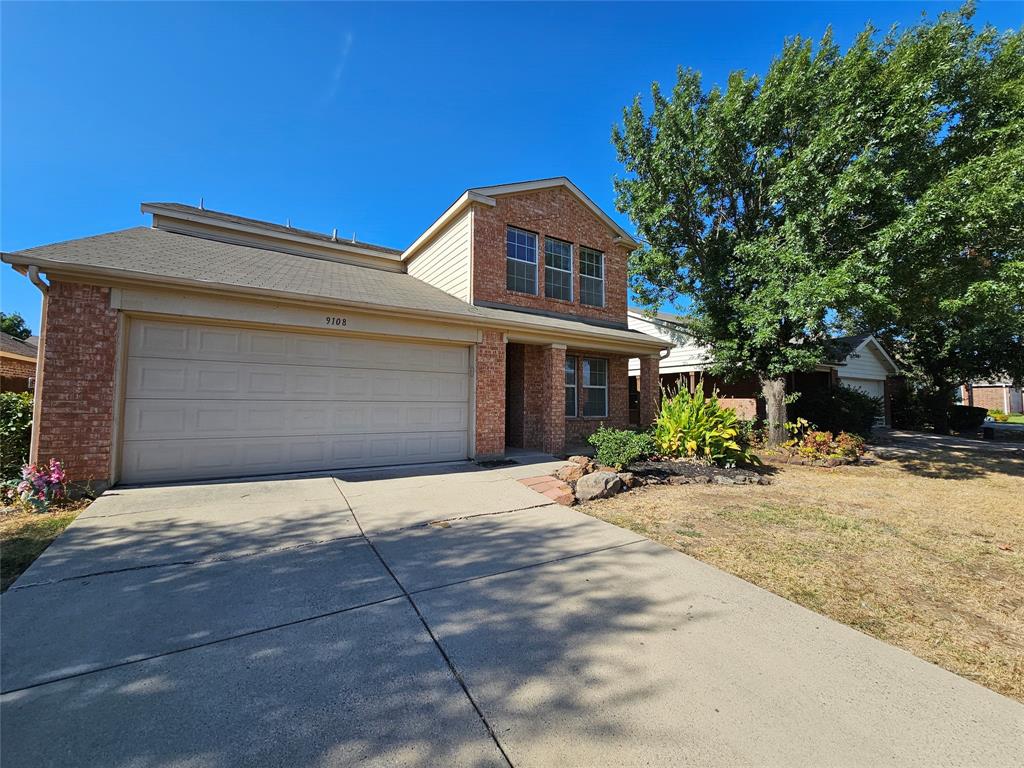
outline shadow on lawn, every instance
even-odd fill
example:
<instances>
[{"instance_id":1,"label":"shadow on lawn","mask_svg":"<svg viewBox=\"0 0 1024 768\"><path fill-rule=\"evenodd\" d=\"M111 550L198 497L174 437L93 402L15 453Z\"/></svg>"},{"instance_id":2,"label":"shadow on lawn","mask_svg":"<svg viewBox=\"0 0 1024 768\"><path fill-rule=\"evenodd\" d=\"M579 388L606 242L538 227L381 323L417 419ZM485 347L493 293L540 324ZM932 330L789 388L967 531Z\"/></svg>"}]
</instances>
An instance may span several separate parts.
<instances>
[{"instance_id":1,"label":"shadow on lawn","mask_svg":"<svg viewBox=\"0 0 1024 768\"><path fill-rule=\"evenodd\" d=\"M1015 477L1024 477L1024 450L1011 446L994 445L978 442L978 446L972 446L967 441L960 440L946 445L938 444L899 442L892 445L875 447L874 452L879 458L896 461L902 468L913 474L928 478L961 480L982 479L992 474L1003 474Z\"/></svg>"},{"instance_id":2,"label":"shadow on lawn","mask_svg":"<svg viewBox=\"0 0 1024 768\"><path fill-rule=\"evenodd\" d=\"M82 535L59 540L47 557L96 571L121 561L119 549L132 549L132 562L161 565L13 589L3 599L3 695L0 716L4 733L0 763L14 765L61 765L72 755L78 766L201 764L208 766L337 764L502 765L502 758L407 598L361 536L264 552L268 542L306 540L348 529L347 512L307 501L303 519L261 519L258 526L226 526L216 519L124 521L117 536ZM626 657L609 666L607 650L637 643L704 615L683 616L687 596L676 593L653 601L654 583L622 568L591 572L564 556L581 554L579 523L553 524L531 535L498 524L467 531L434 527L391 532L380 547L391 567L409 560L407 589L427 589L413 596L472 690L493 707L512 707L507 721L528 734L558 727L573 739L612 744L629 739L620 708L657 696L665 684L650 667ZM678 724L669 718L646 724L653 742L675 749ZM256 552L192 565L168 565L174 558L221 552ZM551 565L521 571L518 567L552 561ZM414 578L421 561L429 578Z\"/></svg>"}]
</instances>

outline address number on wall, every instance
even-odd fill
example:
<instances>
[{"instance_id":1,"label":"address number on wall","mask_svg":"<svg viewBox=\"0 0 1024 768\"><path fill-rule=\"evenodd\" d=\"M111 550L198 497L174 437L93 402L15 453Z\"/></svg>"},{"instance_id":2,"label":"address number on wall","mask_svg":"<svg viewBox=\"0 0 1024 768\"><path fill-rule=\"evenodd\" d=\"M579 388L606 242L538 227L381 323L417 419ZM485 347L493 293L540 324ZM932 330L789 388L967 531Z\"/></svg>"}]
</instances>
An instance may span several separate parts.
<instances>
[{"instance_id":1,"label":"address number on wall","mask_svg":"<svg viewBox=\"0 0 1024 768\"><path fill-rule=\"evenodd\" d=\"M338 316L325 316L325 322L326 326L330 326L334 327L347 326L347 318Z\"/></svg>"}]
</instances>

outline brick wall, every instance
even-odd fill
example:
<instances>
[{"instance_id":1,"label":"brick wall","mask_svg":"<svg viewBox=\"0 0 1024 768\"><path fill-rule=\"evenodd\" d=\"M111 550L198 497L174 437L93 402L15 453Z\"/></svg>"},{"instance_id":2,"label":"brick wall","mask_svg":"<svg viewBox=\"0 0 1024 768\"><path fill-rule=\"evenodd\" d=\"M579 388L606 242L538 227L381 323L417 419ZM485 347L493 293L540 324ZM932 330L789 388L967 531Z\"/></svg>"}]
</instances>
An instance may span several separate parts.
<instances>
[{"instance_id":1,"label":"brick wall","mask_svg":"<svg viewBox=\"0 0 1024 768\"><path fill-rule=\"evenodd\" d=\"M623 429L628 427L629 417L628 388L629 384L628 369L628 357L600 352L570 349L565 352L566 357L589 357L608 359L608 416L604 418L585 418L581 416L565 419L565 445L570 446L585 444L587 438L602 425ZM577 394L582 398L582 375L580 372ZM582 399L579 399L577 413L582 413ZM564 394L563 396L563 410L564 414Z\"/></svg>"},{"instance_id":2,"label":"brick wall","mask_svg":"<svg viewBox=\"0 0 1024 768\"><path fill-rule=\"evenodd\" d=\"M484 301L603 320L626 325L627 294L627 256L630 249L614 243L615 233L565 188L551 188L496 197L496 206L475 205L473 226L473 297L475 302ZM506 229L509 225L538 233L538 296L509 292L506 287ZM550 236L573 244L573 302L544 298L544 236ZM581 245L601 251L605 254L605 306L600 308L579 303L579 253Z\"/></svg>"},{"instance_id":3,"label":"brick wall","mask_svg":"<svg viewBox=\"0 0 1024 768\"><path fill-rule=\"evenodd\" d=\"M506 345L502 331L482 331L482 341L476 345L476 373L475 454L478 459L503 455L505 448L505 395L506 373Z\"/></svg>"},{"instance_id":4,"label":"brick wall","mask_svg":"<svg viewBox=\"0 0 1024 768\"><path fill-rule=\"evenodd\" d=\"M971 390L973 406L994 410L1006 410L1008 401L1010 412L1019 412L1021 408L1021 396L1017 388L1010 388L1008 393L1006 387L998 386L974 386Z\"/></svg>"},{"instance_id":5,"label":"brick wall","mask_svg":"<svg viewBox=\"0 0 1024 768\"><path fill-rule=\"evenodd\" d=\"M46 317L40 346L44 352L42 379L37 384L37 395L40 399L34 460L62 459L71 481L91 481L98 486L104 486L110 479L114 401L115 363L119 316L110 306L110 288L55 281L50 286L44 307Z\"/></svg>"},{"instance_id":6,"label":"brick wall","mask_svg":"<svg viewBox=\"0 0 1024 768\"><path fill-rule=\"evenodd\" d=\"M29 384L29 379L34 379L36 375L36 367L34 362L27 361L5 357L0 357L0 391L7 392L21 392L30 391Z\"/></svg>"},{"instance_id":7,"label":"brick wall","mask_svg":"<svg viewBox=\"0 0 1024 768\"><path fill-rule=\"evenodd\" d=\"M660 396L659 355L653 355L646 357L640 358L639 387L639 425L643 428L647 428L654 422L659 408Z\"/></svg>"},{"instance_id":8,"label":"brick wall","mask_svg":"<svg viewBox=\"0 0 1024 768\"><path fill-rule=\"evenodd\" d=\"M526 448L525 423L525 362L526 348L523 344L510 343L506 344L506 405L505 420L506 428L505 439L508 446L519 448Z\"/></svg>"}]
</instances>

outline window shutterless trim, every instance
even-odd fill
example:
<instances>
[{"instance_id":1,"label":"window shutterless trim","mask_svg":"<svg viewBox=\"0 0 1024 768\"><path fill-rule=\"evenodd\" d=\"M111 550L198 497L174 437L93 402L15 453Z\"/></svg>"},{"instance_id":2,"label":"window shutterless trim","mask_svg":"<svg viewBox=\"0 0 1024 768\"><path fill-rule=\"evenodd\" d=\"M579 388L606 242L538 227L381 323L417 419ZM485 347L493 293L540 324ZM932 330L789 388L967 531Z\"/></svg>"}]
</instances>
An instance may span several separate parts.
<instances>
[{"instance_id":1,"label":"window shutterless trim","mask_svg":"<svg viewBox=\"0 0 1024 768\"><path fill-rule=\"evenodd\" d=\"M573 243L556 238L545 236L544 241L544 254L545 278L544 282L545 288L544 296L551 299L572 302L574 297L573 263L574 255L574 248ZM547 271L549 270L568 275L568 297L558 296L553 296L548 293L548 286ZM568 269L554 266L548 263L548 243L555 243L568 248ZM566 258L564 254L560 253L554 255L560 259Z\"/></svg>"},{"instance_id":2,"label":"window shutterless trim","mask_svg":"<svg viewBox=\"0 0 1024 768\"><path fill-rule=\"evenodd\" d=\"M564 376L567 377L571 368L573 380L573 384L564 383L564 390L572 389L572 413L565 413L565 418L577 418L579 414L579 396L578 373L578 358L574 356L567 356L565 360L564 372Z\"/></svg>"},{"instance_id":3,"label":"window shutterless trim","mask_svg":"<svg viewBox=\"0 0 1024 768\"><path fill-rule=\"evenodd\" d=\"M540 235L532 231L506 224L506 290L510 292L536 296L540 295L539 283L540 279L539 265L540 261L539 245ZM522 264L529 264L533 266L533 291L521 290L509 286L508 265L510 261ZM509 247L513 245L514 251L527 247L516 242L510 242L510 235L514 232L529 236L532 240L533 260L509 254ZM513 275L513 280L518 279L519 275ZM526 280L525 275L522 280Z\"/></svg>"},{"instance_id":4,"label":"window shutterless trim","mask_svg":"<svg viewBox=\"0 0 1024 768\"><path fill-rule=\"evenodd\" d=\"M580 303L583 305L603 308L606 303L605 276L605 271L606 261L604 252L587 246L580 246ZM594 303L585 300L586 292L584 289L584 280L597 281L600 286L600 303ZM584 273L584 256L597 256L600 270L600 277L595 277Z\"/></svg>"},{"instance_id":5,"label":"window shutterless trim","mask_svg":"<svg viewBox=\"0 0 1024 768\"><path fill-rule=\"evenodd\" d=\"M581 357L582 363L591 363L590 369L593 370L593 362L599 362L604 364L604 384L595 386L587 384L585 376L581 384L583 390L600 390L603 394L603 410L601 414L591 414L583 413L581 417L595 419L608 417L609 407L609 387L608 385L609 367L608 358ZM581 364L580 368L581 370L585 367Z\"/></svg>"}]
</instances>

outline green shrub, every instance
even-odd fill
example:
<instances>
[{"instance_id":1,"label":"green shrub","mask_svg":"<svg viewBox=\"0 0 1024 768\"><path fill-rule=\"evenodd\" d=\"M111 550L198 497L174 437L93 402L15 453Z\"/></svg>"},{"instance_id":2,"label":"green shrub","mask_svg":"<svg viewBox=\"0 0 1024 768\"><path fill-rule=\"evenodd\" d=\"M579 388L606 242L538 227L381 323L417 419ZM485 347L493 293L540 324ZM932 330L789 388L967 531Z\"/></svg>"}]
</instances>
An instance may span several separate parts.
<instances>
[{"instance_id":1,"label":"green shrub","mask_svg":"<svg viewBox=\"0 0 1024 768\"><path fill-rule=\"evenodd\" d=\"M649 433L602 427L588 438L588 442L596 448L596 458L599 463L613 467L619 471L633 462L648 458L656 451L654 440Z\"/></svg>"},{"instance_id":2,"label":"green shrub","mask_svg":"<svg viewBox=\"0 0 1024 768\"><path fill-rule=\"evenodd\" d=\"M0 480L20 479L21 467L28 462L32 420L32 396L28 393L19 393L5 392L0 394Z\"/></svg>"},{"instance_id":3,"label":"green shrub","mask_svg":"<svg viewBox=\"0 0 1024 768\"><path fill-rule=\"evenodd\" d=\"M898 429L919 430L929 429L932 425L933 421L927 397L921 391L906 384L894 388L890 402L892 413L892 425Z\"/></svg>"},{"instance_id":4,"label":"green shrub","mask_svg":"<svg viewBox=\"0 0 1024 768\"><path fill-rule=\"evenodd\" d=\"M841 432L834 436L831 431L821 431L812 430L801 432L799 437L794 440L796 452L802 456L813 459L842 458L855 459L864 453L864 440L859 436L851 433Z\"/></svg>"},{"instance_id":5,"label":"green shrub","mask_svg":"<svg viewBox=\"0 0 1024 768\"><path fill-rule=\"evenodd\" d=\"M1009 421L1009 414L1005 413L1000 409L988 409L988 416L992 418L995 422L1005 423Z\"/></svg>"},{"instance_id":6,"label":"green shrub","mask_svg":"<svg viewBox=\"0 0 1024 768\"><path fill-rule=\"evenodd\" d=\"M978 430L981 426L988 414L987 409L979 407L958 405L954 405L950 407L948 418L948 423L950 428L958 432L969 432Z\"/></svg>"},{"instance_id":7,"label":"green shrub","mask_svg":"<svg viewBox=\"0 0 1024 768\"><path fill-rule=\"evenodd\" d=\"M741 446L748 447L760 447L764 445L765 441L765 429L760 419L755 418L753 419L739 419L737 422L737 441Z\"/></svg>"},{"instance_id":8,"label":"green shrub","mask_svg":"<svg viewBox=\"0 0 1024 768\"><path fill-rule=\"evenodd\" d=\"M849 387L841 386L829 390L816 389L801 393L791 408L791 416L801 417L821 429L835 433L849 432L869 437L875 421L882 408L881 400Z\"/></svg>"},{"instance_id":9,"label":"green shrub","mask_svg":"<svg viewBox=\"0 0 1024 768\"><path fill-rule=\"evenodd\" d=\"M655 443L659 451L668 456L694 458L729 466L739 463L760 463L758 459L738 442L739 420L734 411L719 405L716 393L707 399L700 388L692 395L684 389L674 394L663 393L660 412L655 422L653 433Z\"/></svg>"}]
</instances>

